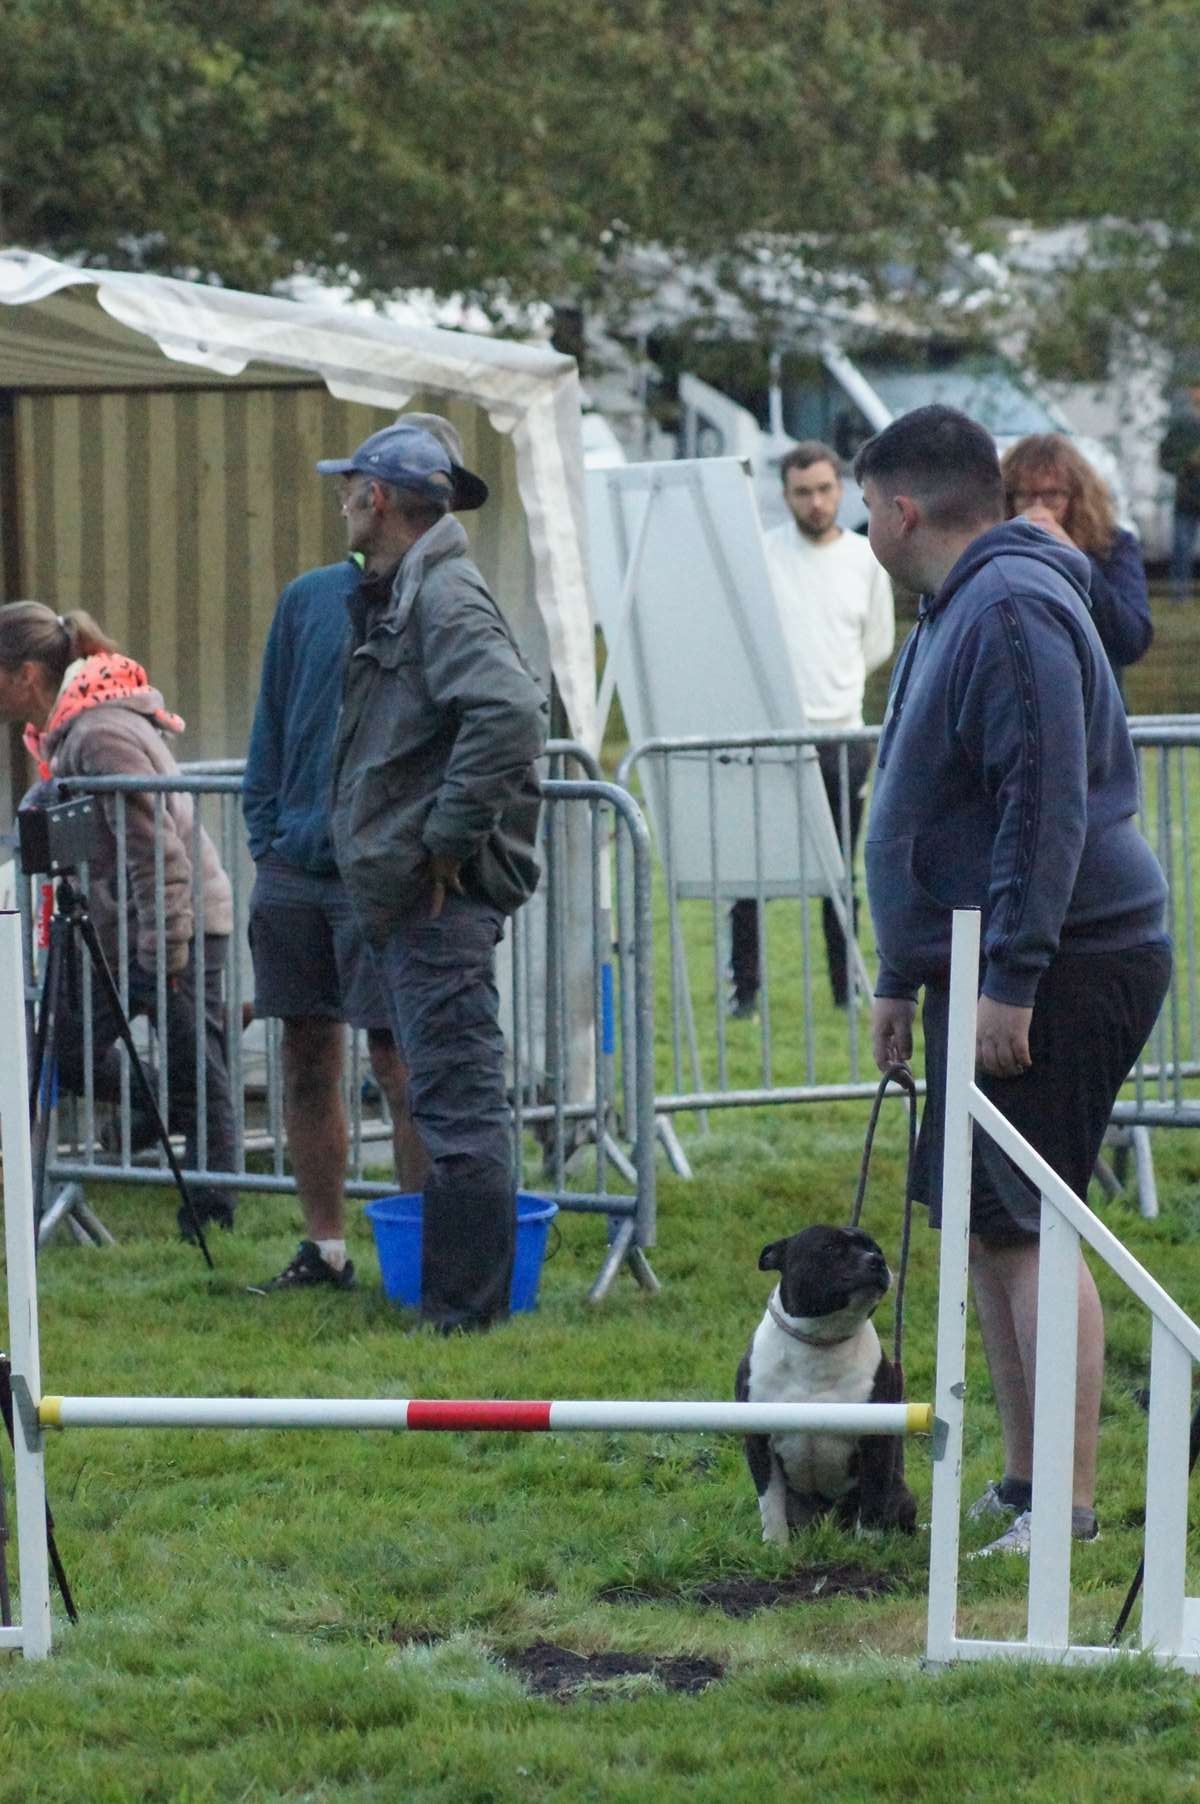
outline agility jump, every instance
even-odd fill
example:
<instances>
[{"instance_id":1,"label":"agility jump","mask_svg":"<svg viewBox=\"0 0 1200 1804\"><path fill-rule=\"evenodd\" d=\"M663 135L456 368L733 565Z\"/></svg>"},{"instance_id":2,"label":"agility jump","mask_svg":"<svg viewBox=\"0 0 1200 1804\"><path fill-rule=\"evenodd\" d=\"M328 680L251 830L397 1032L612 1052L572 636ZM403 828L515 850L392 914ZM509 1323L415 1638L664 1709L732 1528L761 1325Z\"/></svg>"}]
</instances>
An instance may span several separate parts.
<instances>
[{"instance_id":1,"label":"agility jump","mask_svg":"<svg viewBox=\"0 0 1200 1804\"><path fill-rule=\"evenodd\" d=\"M565 1431L770 1433L816 1431L858 1436L934 1433L931 1564L926 1652L929 1663L1003 1657L1089 1663L1121 1656L1119 1647L1077 1645L1070 1640L1070 1490L1075 1332L1073 1276L1083 1240L1149 1309L1153 1323L1142 1648L1153 1657L1200 1672L1200 1599L1186 1596L1188 1433L1193 1365L1200 1362L1200 1330L995 1110L972 1081L979 915L963 910L956 915L951 994L951 1031L935 1403L842 1405L651 1401L211 1399L41 1396L30 1148L24 1088L26 1061L19 917L0 913L0 1019L14 1028L9 1058L0 1062L0 1128L3 1138L21 1625L0 1627L0 1646L45 1658L52 1642L42 1453L47 1430L92 1427L339 1428L397 1430L543 1432ZM1045 1211L1033 1478L1040 1509L1034 1519L1028 1630L1023 1640L961 1638L957 1625L959 1526L962 1486L968 1218L972 1118L1039 1183Z\"/></svg>"}]
</instances>

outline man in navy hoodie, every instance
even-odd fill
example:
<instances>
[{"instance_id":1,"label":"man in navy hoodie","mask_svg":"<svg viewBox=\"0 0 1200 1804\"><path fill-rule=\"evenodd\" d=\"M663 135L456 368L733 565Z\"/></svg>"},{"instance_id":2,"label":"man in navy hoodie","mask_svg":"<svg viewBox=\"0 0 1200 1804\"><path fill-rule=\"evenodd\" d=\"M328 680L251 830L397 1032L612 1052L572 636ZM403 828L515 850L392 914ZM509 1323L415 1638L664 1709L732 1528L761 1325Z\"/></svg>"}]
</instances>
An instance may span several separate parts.
<instances>
[{"instance_id":1,"label":"man in navy hoodie","mask_svg":"<svg viewBox=\"0 0 1200 1804\"><path fill-rule=\"evenodd\" d=\"M1157 1017L1171 975L1164 878L1136 824L1137 772L1121 699L1089 613L1086 558L1027 520L1005 521L1004 489L993 441L984 429L954 409L930 405L901 417L864 446L854 467L869 509L871 548L896 582L922 595L917 625L897 659L880 745L866 846L868 892L881 959L871 1028L879 1067L911 1056L916 999L923 988L927 1097L919 1147L917 1193L938 1223L952 910L966 905L982 912L983 946L976 1052L980 1086L1077 1194L1084 1197L1116 1096ZM1036 1191L986 1136L976 1134L971 1195L971 1283L1002 1425L1007 1470L971 1513L1013 1517L1011 1528L987 1550L1028 1551L1040 1204ZM1094 1484L1103 1360L1103 1319L1094 1281L1081 1260L1073 1531L1079 1539L1095 1537Z\"/></svg>"}]
</instances>

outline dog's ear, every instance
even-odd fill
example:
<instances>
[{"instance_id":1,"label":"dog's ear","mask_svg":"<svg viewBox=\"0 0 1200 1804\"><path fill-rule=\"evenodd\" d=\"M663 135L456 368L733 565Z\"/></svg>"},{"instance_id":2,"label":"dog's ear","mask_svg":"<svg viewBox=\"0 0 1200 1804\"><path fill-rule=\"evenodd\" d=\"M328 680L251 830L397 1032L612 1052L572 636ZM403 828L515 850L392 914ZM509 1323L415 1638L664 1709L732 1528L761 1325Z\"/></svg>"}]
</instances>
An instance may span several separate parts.
<instances>
[{"instance_id":1,"label":"dog's ear","mask_svg":"<svg viewBox=\"0 0 1200 1804\"><path fill-rule=\"evenodd\" d=\"M769 1244L763 1248L758 1261L758 1268L763 1271L774 1270L783 1271L785 1249L787 1244L786 1240L780 1240Z\"/></svg>"}]
</instances>

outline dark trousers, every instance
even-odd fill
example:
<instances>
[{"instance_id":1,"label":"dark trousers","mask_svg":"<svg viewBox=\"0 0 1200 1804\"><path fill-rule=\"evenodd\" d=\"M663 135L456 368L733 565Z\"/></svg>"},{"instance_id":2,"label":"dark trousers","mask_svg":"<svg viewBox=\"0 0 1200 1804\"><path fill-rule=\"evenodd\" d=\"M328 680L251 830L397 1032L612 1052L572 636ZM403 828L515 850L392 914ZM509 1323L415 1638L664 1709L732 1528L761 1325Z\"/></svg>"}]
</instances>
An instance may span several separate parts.
<instances>
[{"instance_id":1,"label":"dark trousers","mask_svg":"<svg viewBox=\"0 0 1200 1804\"><path fill-rule=\"evenodd\" d=\"M761 984L760 952L756 898L742 898L733 903L730 914L731 934L731 972L736 1000L747 1003L756 996ZM873 747L867 742L851 742L846 747L847 759L851 870L856 857L865 806L865 785L870 769ZM848 999L846 941L832 899L825 897L822 906L822 922L832 993L837 1006L844 1006ZM831 744L817 746L820 770L839 844L842 839L842 816L841 747ZM858 894L853 895L853 919L857 930Z\"/></svg>"},{"instance_id":2,"label":"dark trousers","mask_svg":"<svg viewBox=\"0 0 1200 1804\"><path fill-rule=\"evenodd\" d=\"M424 909L412 912L377 954L389 991L398 1043L408 1066L411 1116L431 1161L423 1199L421 1310L424 1317L445 1327L486 1322L508 1314L515 1245L516 1215L510 1106L506 1086L505 1045L494 973L495 948L505 928L503 914L479 900L448 894L439 918L431 921Z\"/></svg>"},{"instance_id":3,"label":"dark trousers","mask_svg":"<svg viewBox=\"0 0 1200 1804\"><path fill-rule=\"evenodd\" d=\"M1176 508L1173 517L1173 529L1170 573L1174 600L1186 600L1190 596L1193 578L1193 560L1195 544L1200 527L1200 515Z\"/></svg>"},{"instance_id":4,"label":"dark trousers","mask_svg":"<svg viewBox=\"0 0 1200 1804\"><path fill-rule=\"evenodd\" d=\"M206 1165L212 1170L231 1171L237 1169L232 1100L227 1060L224 976L229 946L228 936L205 936L204 1019L206 1106ZM168 1128L185 1135L184 1167L194 1169L199 1165L196 1053L196 998L194 956L190 953L187 967L168 981L164 1029L168 1095ZM117 1102L120 1096L119 1061L111 1054L118 1038L117 1017L99 982L92 976L93 1090L98 1100ZM62 1087L78 1095L85 1089L82 1004L60 1014L57 1037L57 1066ZM134 963L129 970L128 1012L131 1020L142 1014L157 1025L157 976ZM131 1090L135 1148L148 1143L148 1131L135 1083Z\"/></svg>"},{"instance_id":5,"label":"dark trousers","mask_svg":"<svg viewBox=\"0 0 1200 1804\"><path fill-rule=\"evenodd\" d=\"M1057 954L1039 980L1030 1027L1031 1069L1019 1078L978 1077L981 1090L1079 1197L1084 1199L1116 1098L1155 1024L1169 985L1172 957L1164 942L1117 952ZM974 1129L970 1212L972 1231L989 1244L1013 1244L1039 1238L1041 1205L1038 1191L978 1125ZM944 986L926 985L923 1018L926 1090L914 1176L914 1195L929 1208L931 1226L940 1227L949 992Z\"/></svg>"}]
</instances>

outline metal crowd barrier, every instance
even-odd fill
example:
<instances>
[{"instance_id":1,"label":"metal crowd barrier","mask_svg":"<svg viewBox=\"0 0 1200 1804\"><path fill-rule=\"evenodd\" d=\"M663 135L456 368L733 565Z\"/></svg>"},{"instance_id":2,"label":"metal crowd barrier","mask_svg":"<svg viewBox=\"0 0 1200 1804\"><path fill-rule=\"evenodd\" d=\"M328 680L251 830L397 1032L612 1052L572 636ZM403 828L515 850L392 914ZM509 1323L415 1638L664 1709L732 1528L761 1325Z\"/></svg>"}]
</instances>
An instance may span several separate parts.
<instances>
[{"instance_id":1,"label":"metal crowd barrier","mask_svg":"<svg viewBox=\"0 0 1200 1804\"><path fill-rule=\"evenodd\" d=\"M655 1242L651 865L648 830L629 793L600 779L594 758L573 742L555 741L548 749L548 767L558 773L574 763L586 772L580 780L553 775L543 783L543 878L533 902L515 916L501 948L500 973L509 1056L517 1182L570 1210L608 1218L608 1251L591 1296L602 1297L625 1262L648 1289L657 1287L644 1254ZM224 762L186 769L170 780L116 777L72 780L63 790L110 799L118 851L116 984L127 1010L132 959L127 811L131 794L154 796L156 991L152 1015L133 1024L164 1119L168 1119L166 921L161 821L168 793L187 792L196 800L190 853L194 920L203 921L202 828L208 831L231 882L234 920L224 984L225 1036L234 1115L235 1170L215 1170L211 1163L203 1009L196 1010L196 1162L184 1177L218 1191L294 1194L284 1127L279 1022L250 1020L246 926L250 886L240 810L241 765ZM96 1183L171 1184L171 1174L162 1149L137 1150L129 1061L120 1048L120 1097L110 1106L95 1096L92 1034L95 988L86 956L79 959L84 1085L77 1099L60 1092L46 1170L47 1190L58 1191L41 1216L43 1242L63 1219L81 1241L111 1238L81 1191ZM346 1031L345 1094L350 1132L346 1195L367 1199L395 1193L388 1108L370 1076L363 1034ZM32 1028L39 995L39 925L50 902L42 879L17 881L26 963L27 1020ZM204 935L193 937L196 995L204 996ZM78 882L86 896L89 876L83 865Z\"/></svg>"},{"instance_id":2,"label":"metal crowd barrier","mask_svg":"<svg viewBox=\"0 0 1200 1804\"><path fill-rule=\"evenodd\" d=\"M878 742L878 726L851 732L782 732L650 740L631 748L618 769L617 782L644 793L663 884L670 953L659 979L668 1027L668 1047L660 1055L655 1105L661 1120L692 1111L703 1124L713 1109L870 1098L877 1080L870 1052L867 1010L875 954L861 876L855 884L861 903L856 929L850 878L849 748ZM1200 716L1131 719L1141 785L1141 824L1167 875L1176 969L1159 1022L1114 1112L1114 1164L1119 1175L1132 1151L1144 1213L1157 1213L1147 1127L1200 1125L1200 998L1198 994L1196 910L1200 899ZM840 817L834 821L841 874L815 868L804 812L828 807L823 794L803 781L804 760L822 746L835 746L843 791ZM731 1009L730 909L734 896L748 898L755 912L762 968L756 1017L739 1020ZM842 1012L830 1003L818 897L823 886L832 889L847 936L847 974L856 1004ZM697 873L698 848L705 848L707 871Z\"/></svg>"},{"instance_id":3,"label":"metal crowd barrier","mask_svg":"<svg viewBox=\"0 0 1200 1804\"><path fill-rule=\"evenodd\" d=\"M1142 829L1156 853L1169 885L1168 924L1175 948L1171 985L1156 1027L1132 1076L1133 1095L1118 1102L1113 1118L1124 1126L1200 1126L1200 1003L1197 967L1197 907L1200 903L1200 717L1172 716L1160 720L1140 716L1129 723L1138 758Z\"/></svg>"},{"instance_id":4,"label":"metal crowd barrier","mask_svg":"<svg viewBox=\"0 0 1200 1804\"><path fill-rule=\"evenodd\" d=\"M670 954L665 975L669 1029L669 1071L660 1071L656 1106L661 1115L778 1103L871 1098L877 1089L867 1026L873 951L861 881L851 885L849 748L877 743L878 727L847 733L781 732L648 740L630 749L616 772L619 785L644 788L664 885ZM754 1019L737 1019L731 1002L730 907L739 898L753 905L760 964L758 1001ZM819 908L828 893L848 947L845 980L855 1003L841 1012L817 1000L830 986ZM834 747L840 781L840 818L833 820L823 790L814 781L817 747ZM824 842L812 834L813 813L821 814ZM856 926L853 890L862 902Z\"/></svg>"}]
</instances>

